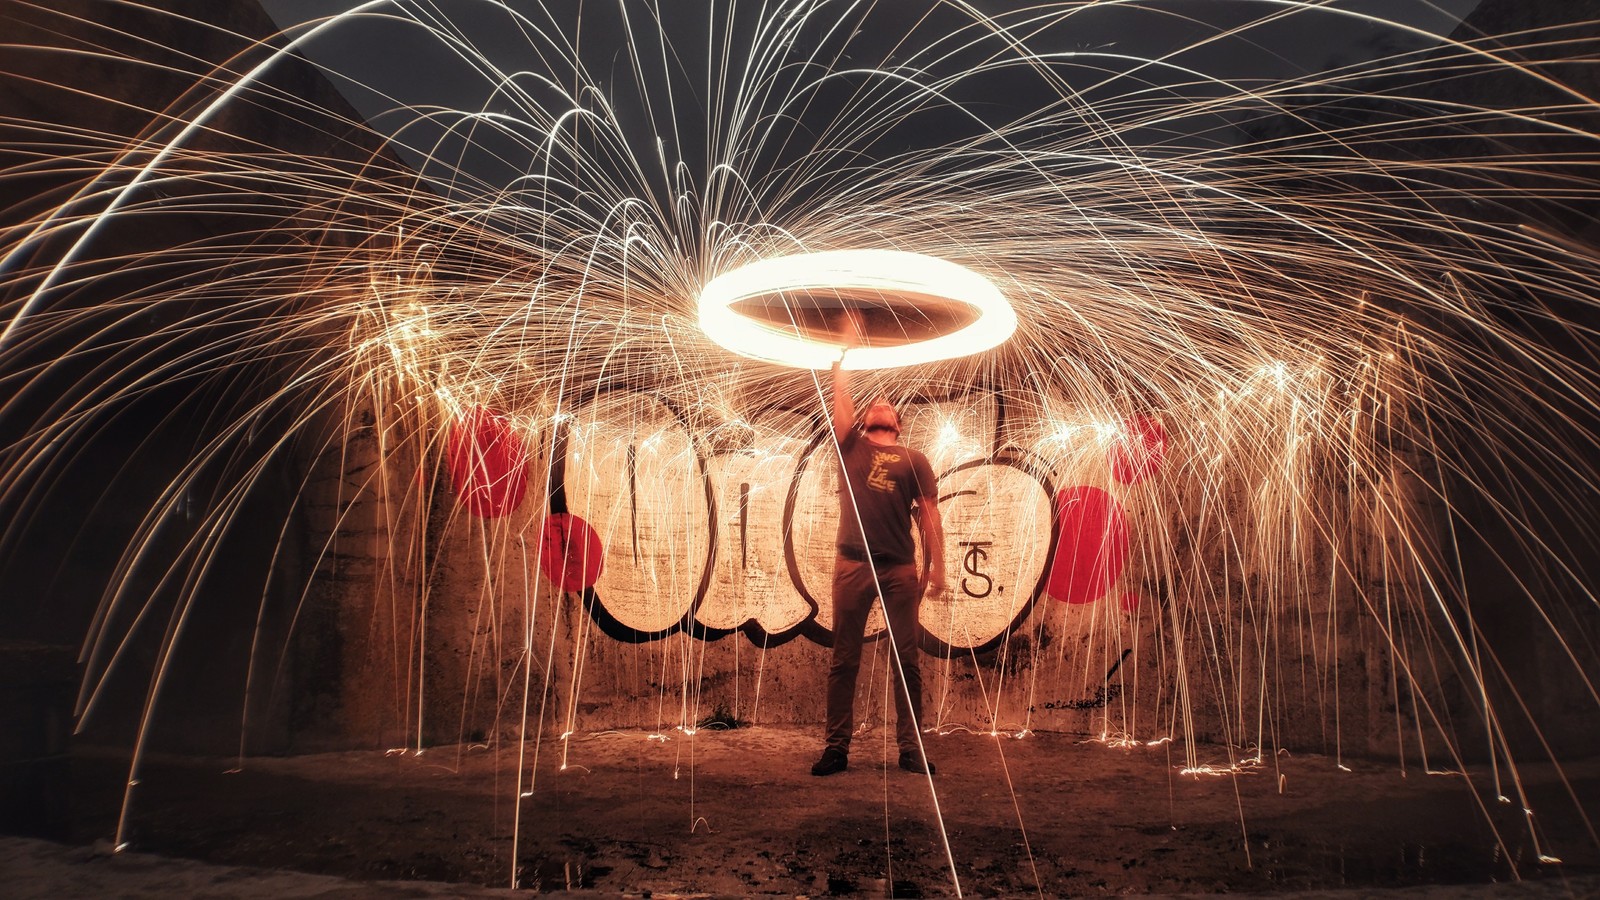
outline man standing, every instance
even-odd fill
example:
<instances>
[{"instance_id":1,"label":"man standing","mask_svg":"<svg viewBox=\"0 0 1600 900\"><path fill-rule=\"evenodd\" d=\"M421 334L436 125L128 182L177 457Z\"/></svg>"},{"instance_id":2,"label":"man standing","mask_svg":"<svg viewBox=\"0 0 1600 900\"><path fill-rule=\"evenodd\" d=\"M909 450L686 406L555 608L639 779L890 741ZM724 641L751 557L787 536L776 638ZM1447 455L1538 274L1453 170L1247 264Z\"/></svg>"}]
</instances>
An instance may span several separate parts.
<instances>
[{"instance_id":1,"label":"man standing","mask_svg":"<svg viewBox=\"0 0 1600 900\"><path fill-rule=\"evenodd\" d=\"M920 597L944 590L943 537L935 478L925 454L898 444L900 421L895 408L882 396L872 403L857 424L848 378L841 368L842 357L832 365L832 428L838 448L841 515L836 543L838 552L832 586L833 658L828 677L825 748L811 773L822 777L846 770L854 725L853 706L866 622L873 600L881 597L894 648L892 664L900 768L931 775L935 768L923 755L918 731L921 717L921 683L918 654ZM922 544L931 566L927 585L920 584L910 526L914 509L921 530ZM846 312L840 341L846 349L860 344L860 314Z\"/></svg>"}]
</instances>

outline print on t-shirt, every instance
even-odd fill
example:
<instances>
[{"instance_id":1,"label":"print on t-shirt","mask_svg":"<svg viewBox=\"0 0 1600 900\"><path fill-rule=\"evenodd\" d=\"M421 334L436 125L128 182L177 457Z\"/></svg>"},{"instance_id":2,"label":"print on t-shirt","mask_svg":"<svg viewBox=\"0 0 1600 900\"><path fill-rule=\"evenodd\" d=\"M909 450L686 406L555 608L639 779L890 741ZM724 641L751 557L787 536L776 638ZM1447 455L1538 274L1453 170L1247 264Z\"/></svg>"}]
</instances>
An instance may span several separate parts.
<instances>
[{"instance_id":1,"label":"print on t-shirt","mask_svg":"<svg viewBox=\"0 0 1600 900\"><path fill-rule=\"evenodd\" d=\"M867 482L868 486L875 491L886 493L893 493L896 489L896 481L889 476L889 467L899 461L900 457L898 453L874 450L872 458L872 463Z\"/></svg>"}]
</instances>

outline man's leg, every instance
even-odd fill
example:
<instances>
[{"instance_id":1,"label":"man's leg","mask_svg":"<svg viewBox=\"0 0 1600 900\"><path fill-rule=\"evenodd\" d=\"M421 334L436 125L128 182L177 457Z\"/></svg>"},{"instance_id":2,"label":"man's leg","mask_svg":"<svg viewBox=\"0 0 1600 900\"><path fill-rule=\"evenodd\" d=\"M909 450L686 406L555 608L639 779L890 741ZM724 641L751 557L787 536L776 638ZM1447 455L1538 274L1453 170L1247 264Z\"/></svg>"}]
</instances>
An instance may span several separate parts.
<instances>
[{"instance_id":1,"label":"man's leg","mask_svg":"<svg viewBox=\"0 0 1600 900\"><path fill-rule=\"evenodd\" d=\"M839 558L836 565L832 586L833 652L827 687L826 746L844 753L848 752L854 725L853 710L857 677L860 664L865 625L875 594L872 568L865 563Z\"/></svg>"},{"instance_id":2,"label":"man's leg","mask_svg":"<svg viewBox=\"0 0 1600 900\"><path fill-rule=\"evenodd\" d=\"M887 570L882 576L884 609L892 634L898 664L891 660L890 668L894 675L894 701L897 715L896 730L897 743L901 754L914 753L919 760L922 756L917 732L921 722L922 681L920 674L920 586L915 565L906 565Z\"/></svg>"}]
</instances>

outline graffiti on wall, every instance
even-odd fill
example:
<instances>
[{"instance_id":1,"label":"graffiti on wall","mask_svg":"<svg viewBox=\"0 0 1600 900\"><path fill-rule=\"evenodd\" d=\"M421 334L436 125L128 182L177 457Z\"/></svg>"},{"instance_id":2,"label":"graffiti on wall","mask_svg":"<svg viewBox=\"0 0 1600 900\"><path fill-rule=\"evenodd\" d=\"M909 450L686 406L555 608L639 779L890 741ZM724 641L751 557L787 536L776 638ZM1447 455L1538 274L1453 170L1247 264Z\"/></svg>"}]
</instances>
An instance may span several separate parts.
<instances>
[{"instance_id":1,"label":"graffiti on wall","mask_svg":"<svg viewBox=\"0 0 1600 900\"><path fill-rule=\"evenodd\" d=\"M537 564L544 578L561 590L581 594L592 617L607 635L622 641L650 641L683 632L709 640L740 632L763 647L800 637L831 644L830 584L839 511L834 447L820 421L794 412L776 412L746 424L737 445L711 449L667 402L646 394L622 391L600 396L560 422L551 441L550 506L541 523ZM1108 597L1123 574L1129 551L1129 530L1122 503L1107 487L1079 483L1056 491L1045 462L1018 447L996 448L998 411L992 400L972 399L956 404L915 403L906 410L906 444L925 449L938 472L940 513L945 526L946 590L925 600L921 614L926 650L943 654L992 649L1023 623L1043 596L1078 606ZM480 409L465 417L451 436L451 467L460 500L474 516L503 516L522 499L527 453L493 414ZM1107 486L1138 484L1161 467L1167 437L1158 419L1137 416L1103 457ZM876 608L868 625L869 640L881 636L885 624Z\"/></svg>"}]
</instances>

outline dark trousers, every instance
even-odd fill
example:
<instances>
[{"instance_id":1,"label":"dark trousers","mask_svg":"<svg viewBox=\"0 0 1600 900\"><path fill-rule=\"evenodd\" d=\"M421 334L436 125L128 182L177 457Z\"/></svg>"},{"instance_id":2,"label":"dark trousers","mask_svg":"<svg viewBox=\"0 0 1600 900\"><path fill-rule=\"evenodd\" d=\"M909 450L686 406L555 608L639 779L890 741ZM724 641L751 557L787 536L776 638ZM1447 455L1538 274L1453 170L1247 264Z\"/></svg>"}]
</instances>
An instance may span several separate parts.
<instances>
[{"instance_id":1,"label":"dark trousers","mask_svg":"<svg viewBox=\"0 0 1600 900\"><path fill-rule=\"evenodd\" d=\"M867 618L879 588L899 665L890 659L890 671L894 673L894 699L897 719L896 736L900 751L916 751L919 745L917 731L921 716L921 684L918 649L920 633L919 613L921 589L915 564L887 566L878 571L875 585L872 564L839 557L836 562L832 586L833 654L827 686L826 746L848 752L854 725L854 699Z\"/></svg>"}]
</instances>

